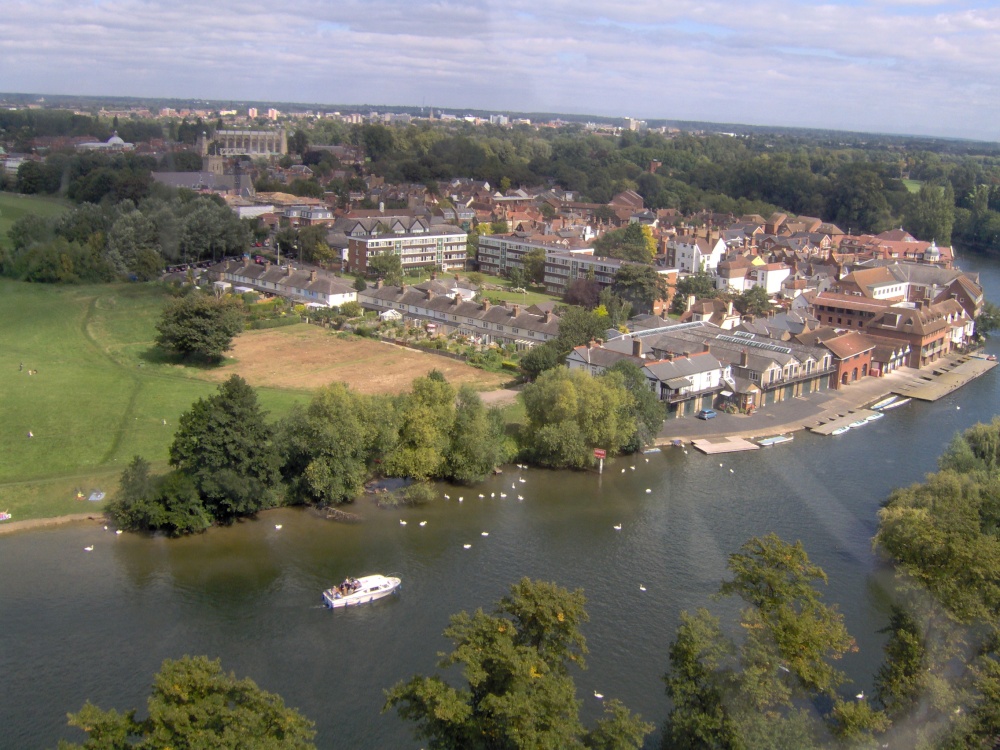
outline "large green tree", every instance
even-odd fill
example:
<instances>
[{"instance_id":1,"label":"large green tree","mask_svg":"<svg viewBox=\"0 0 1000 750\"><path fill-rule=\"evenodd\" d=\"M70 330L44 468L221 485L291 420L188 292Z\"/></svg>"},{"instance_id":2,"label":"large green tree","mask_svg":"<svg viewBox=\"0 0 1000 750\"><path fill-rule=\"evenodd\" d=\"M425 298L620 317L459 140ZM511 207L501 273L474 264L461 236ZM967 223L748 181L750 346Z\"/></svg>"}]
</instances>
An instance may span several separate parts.
<instances>
[{"instance_id":1,"label":"large green tree","mask_svg":"<svg viewBox=\"0 0 1000 750\"><path fill-rule=\"evenodd\" d=\"M446 477L460 483L471 483L484 480L504 459L504 423L502 413L496 409L487 409L479 396L471 386L463 385L458 392L454 420L450 435L450 444L447 452L444 473Z\"/></svg>"},{"instance_id":2,"label":"large green tree","mask_svg":"<svg viewBox=\"0 0 1000 750\"><path fill-rule=\"evenodd\" d=\"M458 688L438 676L416 676L386 691L385 711L395 707L403 718L416 723L415 734L436 750L460 750L598 748L622 750L639 747L653 727L628 711L617 699L606 702L605 715L592 730L585 729L579 717L580 702L576 697L571 667L584 668L585 640L580 627L587 619L583 591L572 592L552 584L524 579L515 584L489 615L482 610L454 615L444 634L453 644L453 650L439 661L442 669L461 665L466 683Z\"/></svg>"},{"instance_id":3,"label":"large green tree","mask_svg":"<svg viewBox=\"0 0 1000 750\"><path fill-rule=\"evenodd\" d=\"M427 376L415 379L412 384L412 391L400 398L398 409L399 440L385 458L383 469L387 475L423 479L444 475L455 416L455 390L438 371L434 370Z\"/></svg>"},{"instance_id":4,"label":"large green tree","mask_svg":"<svg viewBox=\"0 0 1000 750\"><path fill-rule=\"evenodd\" d=\"M391 286L397 286L401 284L403 279L402 272L402 265L400 257L391 251L385 251L368 258L367 267L369 273L387 284Z\"/></svg>"},{"instance_id":5,"label":"large green tree","mask_svg":"<svg viewBox=\"0 0 1000 750\"><path fill-rule=\"evenodd\" d=\"M280 462L273 440L272 428L265 421L266 414L260 409L255 391L241 377L233 375L220 386L216 394L195 402L190 410L181 415L178 429L169 450L169 462L194 480L206 508L217 521L229 521L238 516L251 514L275 504Z\"/></svg>"},{"instance_id":6,"label":"large green tree","mask_svg":"<svg viewBox=\"0 0 1000 750\"><path fill-rule=\"evenodd\" d=\"M630 223L627 227L607 232L594 242L594 248L596 254L643 264L651 264L656 253L656 243L648 226L637 223Z\"/></svg>"},{"instance_id":7,"label":"large green tree","mask_svg":"<svg viewBox=\"0 0 1000 750\"><path fill-rule=\"evenodd\" d=\"M287 707L280 696L263 690L251 679L237 679L234 674L223 673L219 660L185 656L178 660L165 660L157 674L146 707L147 718L139 720L135 708L122 714L113 709L104 711L88 701L78 713L69 715L69 724L84 731L89 738L81 744L60 742L59 750L160 750L164 748L200 748L216 750L311 750L315 733L312 722L295 709Z\"/></svg>"},{"instance_id":8,"label":"large green tree","mask_svg":"<svg viewBox=\"0 0 1000 750\"><path fill-rule=\"evenodd\" d=\"M594 448L602 448L611 453L618 453L635 439L636 427L632 396L626 388L621 373L611 373L597 379L584 370L561 368L548 369L522 391L528 421L522 432L522 443L533 459L544 466L580 468L592 465Z\"/></svg>"},{"instance_id":9,"label":"large green tree","mask_svg":"<svg viewBox=\"0 0 1000 750\"><path fill-rule=\"evenodd\" d=\"M218 299L213 296L196 292L175 300L166 307L157 326L157 344L161 347L184 357L197 358L212 361L219 361L231 346L233 338L245 329L245 311L241 301L237 298Z\"/></svg>"},{"instance_id":10,"label":"large green tree","mask_svg":"<svg viewBox=\"0 0 1000 750\"><path fill-rule=\"evenodd\" d=\"M656 272L656 269L649 265L625 264L616 273L611 288L614 294L630 302L634 310L639 313L651 313L655 301L667 299L668 294L668 287L665 278Z\"/></svg>"}]
</instances>

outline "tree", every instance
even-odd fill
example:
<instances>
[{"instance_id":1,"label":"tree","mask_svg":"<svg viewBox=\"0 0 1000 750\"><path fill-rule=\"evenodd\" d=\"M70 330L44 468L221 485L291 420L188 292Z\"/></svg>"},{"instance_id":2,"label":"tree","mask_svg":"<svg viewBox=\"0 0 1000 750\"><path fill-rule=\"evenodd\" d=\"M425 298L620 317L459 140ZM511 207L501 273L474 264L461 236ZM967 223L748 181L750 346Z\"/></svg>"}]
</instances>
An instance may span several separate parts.
<instances>
[{"instance_id":1,"label":"tree","mask_svg":"<svg viewBox=\"0 0 1000 750\"><path fill-rule=\"evenodd\" d=\"M656 272L652 266L646 265L626 264L621 266L615 274L611 289L614 294L630 302L633 309L641 313L652 313L655 302L667 299L669 292L665 278Z\"/></svg>"},{"instance_id":2,"label":"tree","mask_svg":"<svg viewBox=\"0 0 1000 750\"><path fill-rule=\"evenodd\" d=\"M499 234L506 234L510 231L508 223L506 220L500 219L502 220L495 221L491 223L489 233L494 235Z\"/></svg>"},{"instance_id":3,"label":"tree","mask_svg":"<svg viewBox=\"0 0 1000 750\"><path fill-rule=\"evenodd\" d=\"M241 301L235 298L217 299L213 296L200 293L193 293L178 299L166 307L157 326L157 345L185 357L193 357L218 362L231 346L233 338L245 329L245 312Z\"/></svg>"},{"instance_id":4,"label":"tree","mask_svg":"<svg viewBox=\"0 0 1000 750\"><path fill-rule=\"evenodd\" d=\"M233 375L220 386L216 394L195 402L190 410L181 415L178 429L169 450L169 462L193 479L207 509L216 520L227 522L238 516L250 515L275 503L275 489L280 479L278 455L272 440L272 428L265 423L265 414L259 407L255 391L239 376Z\"/></svg>"},{"instance_id":5,"label":"tree","mask_svg":"<svg viewBox=\"0 0 1000 750\"><path fill-rule=\"evenodd\" d=\"M353 287L356 291L361 292L365 291L367 288L367 283L363 276L359 276L354 280Z\"/></svg>"},{"instance_id":6,"label":"tree","mask_svg":"<svg viewBox=\"0 0 1000 750\"><path fill-rule=\"evenodd\" d=\"M942 245L950 245L955 216L955 195L951 184L943 186L923 183L917 193L909 195L905 205L903 219L904 225L911 234L919 240L934 241Z\"/></svg>"},{"instance_id":7,"label":"tree","mask_svg":"<svg viewBox=\"0 0 1000 750\"><path fill-rule=\"evenodd\" d=\"M69 714L69 725L82 729L89 737L82 745L60 742L59 750L124 750L128 748L151 750L158 748L213 748L217 750L242 750L246 748L268 748L272 750L306 750L316 747L311 743L315 733L312 722L295 709L286 707L281 697L263 690L250 678L238 680L233 673L224 674L219 660L186 656L178 660L165 660L154 680L146 711L148 718L138 721L135 708L122 714L112 709L105 711L88 702L75 714Z\"/></svg>"},{"instance_id":8,"label":"tree","mask_svg":"<svg viewBox=\"0 0 1000 750\"><path fill-rule=\"evenodd\" d=\"M656 253L656 242L649 227L639 223L630 223L627 227L605 233L594 242L595 254L631 261L642 264L648 264L652 262Z\"/></svg>"},{"instance_id":9,"label":"tree","mask_svg":"<svg viewBox=\"0 0 1000 750\"><path fill-rule=\"evenodd\" d=\"M588 309L593 309L599 304L600 300L601 289L599 284L595 280L587 278L578 278L569 282L564 293L563 299L568 305L579 306Z\"/></svg>"},{"instance_id":10,"label":"tree","mask_svg":"<svg viewBox=\"0 0 1000 750\"><path fill-rule=\"evenodd\" d=\"M441 476L444 470L455 418L455 391L438 371L434 370L427 376L415 379L412 384L412 392L402 397L399 406L399 439L394 449L385 458L383 468L387 475L420 479Z\"/></svg>"},{"instance_id":11,"label":"tree","mask_svg":"<svg viewBox=\"0 0 1000 750\"><path fill-rule=\"evenodd\" d=\"M163 507L156 502L153 477L151 477L149 463L137 454L123 471L120 478L118 492L108 504L106 511L108 515L120 529L132 531L142 531L159 528L163 522Z\"/></svg>"},{"instance_id":12,"label":"tree","mask_svg":"<svg viewBox=\"0 0 1000 750\"><path fill-rule=\"evenodd\" d=\"M975 324L975 330L978 336L988 336L991 332L1000 328L1000 307L987 300L984 300L979 316L976 317Z\"/></svg>"},{"instance_id":13,"label":"tree","mask_svg":"<svg viewBox=\"0 0 1000 750\"><path fill-rule=\"evenodd\" d=\"M889 634L889 638L884 647L886 658L875 675L875 689L874 700L893 718L904 716L914 705L925 689L926 651L918 624L911 614L900 605L892 605L889 625L881 631Z\"/></svg>"},{"instance_id":14,"label":"tree","mask_svg":"<svg viewBox=\"0 0 1000 750\"><path fill-rule=\"evenodd\" d=\"M633 402L620 374L616 373L600 378L591 377L588 372L579 369L556 368L545 371L522 391L528 421L522 432L525 449L543 466L581 468L593 464L593 449L602 447L612 454L619 451L635 437L635 421L631 411Z\"/></svg>"},{"instance_id":15,"label":"tree","mask_svg":"<svg viewBox=\"0 0 1000 750\"><path fill-rule=\"evenodd\" d=\"M289 485L291 496L297 500L324 505L332 505L351 501L361 494L376 459L375 447L380 428L372 421L371 398L355 394L344 383L333 383L318 392L306 408L294 410L279 426L277 441L285 458L283 473Z\"/></svg>"},{"instance_id":16,"label":"tree","mask_svg":"<svg viewBox=\"0 0 1000 750\"><path fill-rule=\"evenodd\" d=\"M532 380L536 379L542 372L560 366L563 360L557 344L553 340L543 344L532 347L526 354L522 356L519 363L526 376Z\"/></svg>"},{"instance_id":17,"label":"tree","mask_svg":"<svg viewBox=\"0 0 1000 750\"><path fill-rule=\"evenodd\" d=\"M583 345L592 340L604 338L606 329L606 319L592 311L588 311L578 307L568 307L560 317L558 338L556 339L560 352L567 354L575 347Z\"/></svg>"},{"instance_id":18,"label":"tree","mask_svg":"<svg viewBox=\"0 0 1000 750\"><path fill-rule=\"evenodd\" d=\"M537 284L544 284L545 262L546 254L544 248L532 248L523 256L522 260L527 278L530 282Z\"/></svg>"},{"instance_id":19,"label":"tree","mask_svg":"<svg viewBox=\"0 0 1000 750\"><path fill-rule=\"evenodd\" d=\"M387 284L391 286L399 286L402 282L402 265L400 257L391 251L385 251L367 259L367 263L368 271L377 278L382 280Z\"/></svg>"},{"instance_id":20,"label":"tree","mask_svg":"<svg viewBox=\"0 0 1000 750\"><path fill-rule=\"evenodd\" d=\"M673 300L671 306L671 312L675 314L682 314L687 308L688 298L693 296L697 299L709 299L714 298L718 295L713 277L709 274L704 272L699 272L678 279Z\"/></svg>"},{"instance_id":21,"label":"tree","mask_svg":"<svg viewBox=\"0 0 1000 750\"><path fill-rule=\"evenodd\" d=\"M301 156L305 154L308 149L309 142L307 134L301 128L297 128L288 140L288 147L291 152Z\"/></svg>"},{"instance_id":22,"label":"tree","mask_svg":"<svg viewBox=\"0 0 1000 750\"><path fill-rule=\"evenodd\" d=\"M773 308L770 299L764 287L756 285L739 294L733 301L734 308L743 315L766 316Z\"/></svg>"},{"instance_id":23,"label":"tree","mask_svg":"<svg viewBox=\"0 0 1000 750\"><path fill-rule=\"evenodd\" d=\"M608 701L604 718L593 731L585 730L579 718L580 703L576 698L570 666L584 668L585 640L579 628L587 619L583 591L570 592L553 584L524 579L511 587L511 593L500 600L490 615L482 611L455 614L444 634L455 646L438 664L442 669L462 665L466 684L457 689L439 677L416 676L387 690L384 710L396 708L404 719L415 722L415 735L442 750L487 750L491 748L638 748L653 727L631 713L618 701Z\"/></svg>"},{"instance_id":24,"label":"tree","mask_svg":"<svg viewBox=\"0 0 1000 750\"><path fill-rule=\"evenodd\" d=\"M486 408L478 394L467 384L459 389L449 447L446 456L445 476L459 483L470 484L485 479L503 459L504 426L503 416L498 410Z\"/></svg>"}]
</instances>

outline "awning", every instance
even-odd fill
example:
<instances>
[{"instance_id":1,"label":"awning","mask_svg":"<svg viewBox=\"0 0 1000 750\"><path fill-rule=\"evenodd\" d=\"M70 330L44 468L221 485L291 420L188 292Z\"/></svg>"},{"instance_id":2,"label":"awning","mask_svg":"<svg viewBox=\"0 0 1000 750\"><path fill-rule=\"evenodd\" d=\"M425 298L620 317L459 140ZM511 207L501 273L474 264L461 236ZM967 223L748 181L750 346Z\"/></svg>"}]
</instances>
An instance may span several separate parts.
<instances>
[{"instance_id":1,"label":"awning","mask_svg":"<svg viewBox=\"0 0 1000 750\"><path fill-rule=\"evenodd\" d=\"M723 397L729 397L733 395L733 392L728 390L723 390L725 391L721 391L720 395Z\"/></svg>"},{"instance_id":2,"label":"awning","mask_svg":"<svg viewBox=\"0 0 1000 750\"><path fill-rule=\"evenodd\" d=\"M687 378L677 377L679 378L672 378L665 381L665 384L672 389L678 389L691 386L692 382Z\"/></svg>"}]
</instances>

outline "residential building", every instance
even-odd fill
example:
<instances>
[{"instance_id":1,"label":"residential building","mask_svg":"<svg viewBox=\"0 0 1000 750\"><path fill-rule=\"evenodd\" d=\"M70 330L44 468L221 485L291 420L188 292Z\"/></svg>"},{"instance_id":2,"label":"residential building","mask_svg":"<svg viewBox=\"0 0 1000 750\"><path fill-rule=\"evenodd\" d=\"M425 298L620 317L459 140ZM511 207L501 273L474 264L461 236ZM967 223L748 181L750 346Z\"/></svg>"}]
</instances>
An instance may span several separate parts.
<instances>
[{"instance_id":1,"label":"residential building","mask_svg":"<svg viewBox=\"0 0 1000 750\"><path fill-rule=\"evenodd\" d=\"M536 312L517 304L493 305L486 299L481 303L470 301L471 290L454 282L433 280L418 285L394 287L377 285L358 293L358 300L364 307L381 312L395 308L405 319L419 322L441 333L458 333L466 336L474 343L483 344L512 345L519 349L526 349L556 338L559 332L559 318L550 311Z\"/></svg>"},{"instance_id":2,"label":"residential building","mask_svg":"<svg viewBox=\"0 0 1000 750\"><path fill-rule=\"evenodd\" d=\"M357 293L351 284L329 272L318 269L296 268L290 265L283 267L266 262L261 265L244 259L225 261L217 264L209 269L209 275L219 284L229 284L234 291L257 291L319 306L339 306L349 301L356 301Z\"/></svg>"},{"instance_id":3,"label":"residential building","mask_svg":"<svg viewBox=\"0 0 1000 750\"><path fill-rule=\"evenodd\" d=\"M526 237L512 233L495 235L480 235L478 241L477 259L480 271L493 275L508 275L512 269L523 270L523 257L533 249L541 249L545 251L547 260L552 253L568 253L574 255L593 255L593 248L584 246L569 239L551 238L547 241L532 236Z\"/></svg>"},{"instance_id":4,"label":"residential building","mask_svg":"<svg viewBox=\"0 0 1000 750\"><path fill-rule=\"evenodd\" d=\"M352 220L345 228L346 244L343 257L345 270L354 273L367 273L369 258L382 253L392 253L400 257L403 270L435 268L445 271L465 270L467 233L457 227L449 225L432 225L429 219L423 217L405 216L381 216ZM335 240L330 247L341 245Z\"/></svg>"}]
</instances>

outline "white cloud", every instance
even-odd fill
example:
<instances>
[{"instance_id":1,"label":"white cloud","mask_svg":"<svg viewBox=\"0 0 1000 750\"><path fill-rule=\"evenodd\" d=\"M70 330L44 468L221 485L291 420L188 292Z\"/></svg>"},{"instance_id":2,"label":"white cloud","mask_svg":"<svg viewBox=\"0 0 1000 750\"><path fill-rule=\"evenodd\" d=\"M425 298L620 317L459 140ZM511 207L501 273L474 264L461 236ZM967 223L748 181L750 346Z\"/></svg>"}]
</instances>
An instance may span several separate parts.
<instances>
[{"instance_id":1,"label":"white cloud","mask_svg":"<svg viewBox=\"0 0 1000 750\"><path fill-rule=\"evenodd\" d=\"M737 5L721 0L636 0L630 4L595 0L422 1L384 0L290 0L280 5L226 0L210 3L156 0L43 1L10 3L0 33L0 90L330 103L421 104L455 108L552 111L956 135L997 139L1000 102L1000 10L984 0L847 0L790 4L776 0L751 0Z\"/></svg>"}]
</instances>

